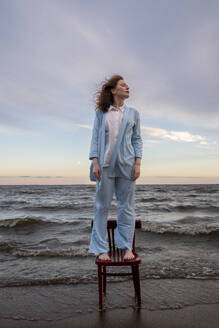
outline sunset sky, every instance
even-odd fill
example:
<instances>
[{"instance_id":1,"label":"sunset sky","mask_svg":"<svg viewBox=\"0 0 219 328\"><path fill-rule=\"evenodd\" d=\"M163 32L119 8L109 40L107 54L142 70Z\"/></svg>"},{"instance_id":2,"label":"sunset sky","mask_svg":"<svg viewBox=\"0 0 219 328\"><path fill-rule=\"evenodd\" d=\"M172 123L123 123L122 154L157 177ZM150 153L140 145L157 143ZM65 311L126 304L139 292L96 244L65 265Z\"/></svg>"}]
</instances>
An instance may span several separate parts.
<instances>
[{"instance_id":1,"label":"sunset sky","mask_svg":"<svg viewBox=\"0 0 219 328\"><path fill-rule=\"evenodd\" d=\"M140 113L143 144L143 154L140 177L136 183L219 183L219 37L219 2L215 0L152 1L114 0L108 1L36 0L0 0L0 70L0 184L58 184L95 183L89 181L89 150L95 110L94 95L102 81L114 74L122 74L130 89L130 97L124 102L129 106L136 108Z\"/></svg>"}]
</instances>

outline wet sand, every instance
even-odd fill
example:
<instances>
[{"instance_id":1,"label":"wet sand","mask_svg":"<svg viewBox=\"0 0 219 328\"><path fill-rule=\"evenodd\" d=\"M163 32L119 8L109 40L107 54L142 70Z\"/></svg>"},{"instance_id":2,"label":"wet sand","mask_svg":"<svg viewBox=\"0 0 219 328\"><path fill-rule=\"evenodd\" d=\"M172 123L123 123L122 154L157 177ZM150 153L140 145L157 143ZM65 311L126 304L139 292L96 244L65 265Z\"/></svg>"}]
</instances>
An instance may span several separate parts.
<instances>
[{"instance_id":1,"label":"wet sand","mask_svg":"<svg viewBox=\"0 0 219 328\"><path fill-rule=\"evenodd\" d=\"M135 304L134 291L132 281L118 282L108 282L107 287L106 308L101 313L98 309L98 292L97 281L91 284L63 285L38 286L6 287L0 288L0 328L50 327L57 328L62 327L66 328L71 327L83 328L100 327L122 327L175 328L218 328L219 316L219 280L169 279L149 279L141 281L142 303L142 308L138 310Z\"/></svg>"}]
</instances>

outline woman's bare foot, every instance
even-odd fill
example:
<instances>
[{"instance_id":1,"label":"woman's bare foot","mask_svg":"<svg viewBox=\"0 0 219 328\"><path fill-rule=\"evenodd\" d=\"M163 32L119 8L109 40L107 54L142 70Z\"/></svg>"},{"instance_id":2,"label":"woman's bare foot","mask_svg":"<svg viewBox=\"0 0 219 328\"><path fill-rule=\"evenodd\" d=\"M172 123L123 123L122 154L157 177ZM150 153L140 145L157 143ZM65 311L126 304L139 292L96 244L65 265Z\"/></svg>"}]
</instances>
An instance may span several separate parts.
<instances>
[{"instance_id":1,"label":"woman's bare foot","mask_svg":"<svg viewBox=\"0 0 219 328\"><path fill-rule=\"evenodd\" d=\"M103 253L99 255L98 258L102 260L110 260L110 258L107 253Z\"/></svg>"},{"instance_id":2,"label":"woman's bare foot","mask_svg":"<svg viewBox=\"0 0 219 328\"><path fill-rule=\"evenodd\" d=\"M134 258L134 254L132 253L133 252L128 249L126 249L125 254L123 259L125 260L128 259L126 260L133 259Z\"/></svg>"}]
</instances>

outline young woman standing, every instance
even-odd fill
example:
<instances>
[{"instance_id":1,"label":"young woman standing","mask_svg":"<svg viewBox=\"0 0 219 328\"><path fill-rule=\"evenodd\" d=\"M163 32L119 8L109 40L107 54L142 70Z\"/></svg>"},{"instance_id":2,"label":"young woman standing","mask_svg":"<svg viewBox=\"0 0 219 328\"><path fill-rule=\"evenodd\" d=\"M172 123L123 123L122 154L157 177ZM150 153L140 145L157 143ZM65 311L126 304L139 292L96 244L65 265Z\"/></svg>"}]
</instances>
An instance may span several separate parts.
<instances>
[{"instance_id":1,"label":"young woman standing","mask_svg":"<svg viewBox=\"0 0 219 328\"><path fill-rule=\"evenodd\" d=\"M90 244L88 252L92 254L98 255L100 259L110 260L108 253L108 244L106 239L107 221L108 213L114 193L115 192L117 203L117 226L115 230L115 245L120 249L125 250L124 257L125 260L134 258L132 251L132 244L135 226L135 219L134 196L136 183L136 179L140 176L140 168L143 144L140 129L140 119L139 112L134 108L126 106L124 102L129 96L129 87L121 75L113 75L102 84L102 88L98 93L96 101L96 114L93 127L89 158L92 162L90 168L90 181L96 181L96 194L94 212L94 218Z\"/></svg>"}]
</instances>

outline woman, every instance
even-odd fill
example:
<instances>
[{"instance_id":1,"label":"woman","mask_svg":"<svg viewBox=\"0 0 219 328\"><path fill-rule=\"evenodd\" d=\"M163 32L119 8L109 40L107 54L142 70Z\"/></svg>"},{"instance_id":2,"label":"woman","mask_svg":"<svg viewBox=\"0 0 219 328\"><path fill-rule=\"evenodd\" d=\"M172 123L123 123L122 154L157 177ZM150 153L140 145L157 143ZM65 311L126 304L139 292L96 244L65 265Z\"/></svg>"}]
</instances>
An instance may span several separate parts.
<instances>
[{"instance_id":1,"label":"woman","mask_svg":"<svg viewBox=\"0 0 219 328\"><path fill-rule=\"evenodd\" d=\"M123 101L129 97L129 88L122 76L118 75L114 75L103 83L101 90L98 92L96 102L96 112L92 134L89 157L92 162L90 168L90 181L96 181L96 194L94 212L94 219L90 245L88 252L97 255L101 259L106 260L110 260L108 253L108 244L106 239L107 221L108 212L110 207L114 192L117 200L117 226L115 230L115 245L120 249L125 250L124 255L124 260L128 260L134 258L132 251L132 244L135 226L134 192L135 192L136 179L140 176L140 168L143 146L140 129L140 121L139 112L135 109L127 106Z\"/></svg>"}]
</instances>

